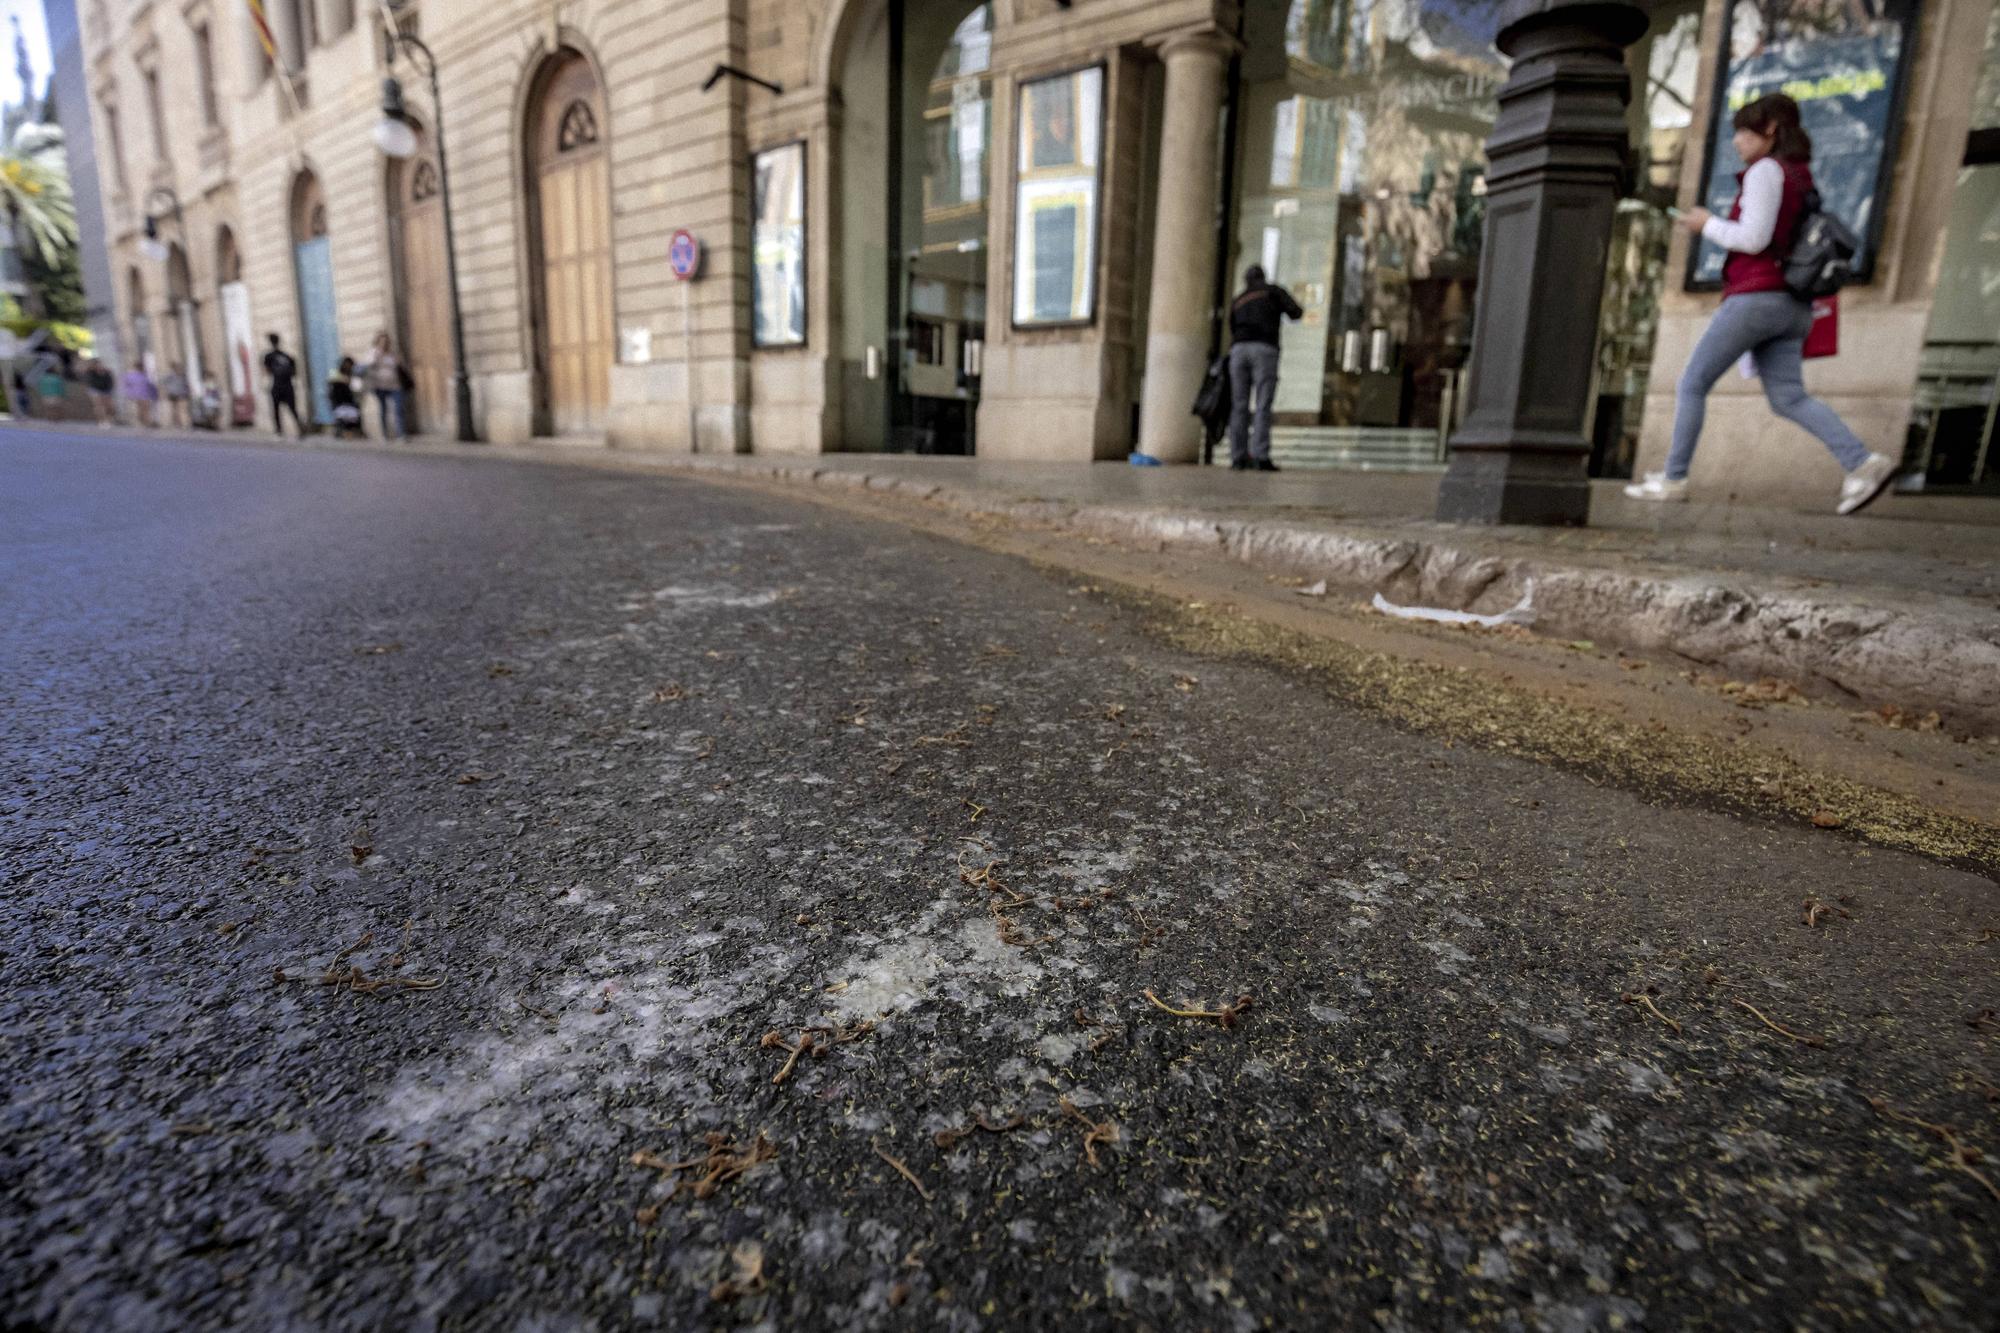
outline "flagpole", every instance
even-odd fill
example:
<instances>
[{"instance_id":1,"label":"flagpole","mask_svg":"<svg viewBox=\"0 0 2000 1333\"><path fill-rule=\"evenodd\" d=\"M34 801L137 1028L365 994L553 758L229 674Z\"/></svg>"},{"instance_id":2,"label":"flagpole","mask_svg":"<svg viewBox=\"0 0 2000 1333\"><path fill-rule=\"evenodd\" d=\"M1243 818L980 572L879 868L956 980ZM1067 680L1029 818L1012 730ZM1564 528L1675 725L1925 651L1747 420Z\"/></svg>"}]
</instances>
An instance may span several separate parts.
<instances>
[{"instance_id":1,"label":"flagpole","mask_svg":"<svg viewBox=\"0 0 2000 1333\"><path fill-rule=\"evenodd\" d=\"M245 0L262 47L277 77L286 102L294 116L298 115L303 109L291 76L280 54L261 0Z\"/></svg>"}]
</instances>

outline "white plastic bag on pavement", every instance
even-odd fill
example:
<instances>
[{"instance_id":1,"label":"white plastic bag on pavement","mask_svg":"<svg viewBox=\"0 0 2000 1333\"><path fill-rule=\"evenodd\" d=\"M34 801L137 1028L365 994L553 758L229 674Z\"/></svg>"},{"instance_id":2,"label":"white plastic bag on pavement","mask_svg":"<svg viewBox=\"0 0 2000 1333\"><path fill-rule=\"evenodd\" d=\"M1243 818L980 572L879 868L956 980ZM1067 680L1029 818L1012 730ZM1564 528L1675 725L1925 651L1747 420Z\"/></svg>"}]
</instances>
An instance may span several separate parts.
<instances>
[{"instance_id":1,"label":"white plastic bag on pavement","mask_svg":"<svg viewBox=\"0 0 2000 1333\"><path fill-rule=\"evenodd\" d=\"M1497 614L1483 614L1436 608L1400 606L1389 602L1379 593L1374 596L1372 606L1379 612L1404 619L1428 621L1446 624L1473 625L1490 628L1506 625L1531 625L1536 617L1532 604L1534 580L1526 581L1522 598L1515 606Z\"/></svg>"}]
</instances>

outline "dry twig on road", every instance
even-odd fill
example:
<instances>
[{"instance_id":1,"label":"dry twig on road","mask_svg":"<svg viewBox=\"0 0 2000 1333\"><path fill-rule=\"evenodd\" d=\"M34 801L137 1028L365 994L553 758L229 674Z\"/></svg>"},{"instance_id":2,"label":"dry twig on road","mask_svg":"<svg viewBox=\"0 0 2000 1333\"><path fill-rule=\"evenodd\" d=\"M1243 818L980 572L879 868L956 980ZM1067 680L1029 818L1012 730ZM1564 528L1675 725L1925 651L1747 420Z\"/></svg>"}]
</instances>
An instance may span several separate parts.
<instances>
[{"instance_id":1,"label":"dry twig on road","mask_svg":"<svg viewBox=\"0 0 2000 1333\"><path fill-rule=\"evenodd\" d=\"M1625 1003L1643 1007L1679 1035L1682 1031L1682 1025L1662 1012L1656 1005L1650 996L1640 992L1626 992L1621 995L1621 1000Z\"/></svg>"},{"instance_id":2,"label":"dry twig on road","mask_svg":"<svg viewBox=\"0 0 2000 1333\"><path fill-rule=\"evenodd\" d=\"M1100 1165L1097 1150L1100 1145L1106 1146L1119 1142L1120 1130L1116 1123L1108 1120L1101 1122L1090 1120L1066 1095L1059 1098L1059 1106L1065 1117L1075 1120L1085 1129L1084 1148L1087 1161L1093 1167Z\"/></svg>"},{"instance_id":3,"label":"dry twig on road","mask_svg":"<svg viewBox=\"0 0 2000 1333\"><path fill-rule=\"evenodd\" d=\"M1233 1027L1242 1013L1253 1007L1254 999L1250 994L1239 994L1236 1001L1217 1010L1176 1008L1165 1003L1150 989L1142 990L1142 996L1158 1009L1176 1017L1215 1020L1225 1029Z\"/></svg>"},{"instance_id":4,"label":"dry twig on road","mask_svg":"<svg viewBox=\"0 0 2000 1333\"><path fill-rule=\"evenodd\" d=\"M926 1203L931 1202L934 1197L932 1193L906 1164L884 1150L876 1139L871 1138L871 1146L877 1155L907 1180L916 1190Z\"/></svg>"},{"instance_id":5,"label":"dry twig on road","mask_svg":"<svg viewBox=\"0 0 2000 1333\"><path fill-rule=\"evenodd\" d=\"M733 1136L715 1131L705 1134L706 1151L702 1157L670 1162L649 1151L637 1151L630 1157L631 1165L655 1170L675 1178L674 1188L666 1198L671 1199L679 1193L683 1173L702 1172L692 1186L692 1195L699 1200L710 1198L722 1185L743 1175L756 1165L776 1158L778 1149L761 1130L747 1148L738 1144Z\"/></svg>"},{"instance_id":6,"label":"dry twig on road","mask_svg":"<svg viewBox=\"0 0 2000 1333\"><path fill-rule=\"evenodd\" d=\"M1826 1045L1823 1039L1799 1034L1775 1022L1755 1006L1739 997L1732 997L1732 1002L1750 1012L1770 1029L1802 1045L1813 1048L1821 1048Z\"/></svg>"},{"instance_id":7,"label":"dry twig on road","mask_svg":"<svg viewBox=\"0 0 2000 1333\"><path fill-rule=\"evenodd\" d=\"M1970 1177L1986 1190L1996 1201L2000 1203L2000 1188L1973 1165L1984 1158L1979 1150L1963 1143L1949 1126L1925 1121L1895 1108L1884 1098L1870 1097L1866 1100L1874 1111L1885 1118L1924 1130L1939 1139L1948 1149L1952 1167Z\"/></svg>"}]
</instances>

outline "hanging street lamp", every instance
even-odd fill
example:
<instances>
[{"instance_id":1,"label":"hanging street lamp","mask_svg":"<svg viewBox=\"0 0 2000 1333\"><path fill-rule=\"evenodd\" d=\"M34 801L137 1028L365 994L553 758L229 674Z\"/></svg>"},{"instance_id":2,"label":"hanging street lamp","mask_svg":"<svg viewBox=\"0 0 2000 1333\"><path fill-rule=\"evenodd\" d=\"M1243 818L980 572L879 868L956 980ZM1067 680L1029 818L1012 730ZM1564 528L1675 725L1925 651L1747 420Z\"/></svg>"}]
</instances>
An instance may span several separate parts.
<instances>
[{"instance_id":1,"label":"hanging street lamp","mask_svg":"<svg viewBox=\"0 0 2000 1333\"><path fill-rule=\"evenodd\" d=\"M474 423L472 400L466 359L449 180L437 66L433 53L417 36L391 28L387 30L391 53L390 74L383 80L381 117L371 129L374 145L387 156L403 161L418 151L419 138L404 105L402 86L394 74L394 54L399 51L408 54L413 64L419 64L430 85L433 126L442 210L451 323L456 440L465 443L480 442Z\"/></svg>"}]
</instances>

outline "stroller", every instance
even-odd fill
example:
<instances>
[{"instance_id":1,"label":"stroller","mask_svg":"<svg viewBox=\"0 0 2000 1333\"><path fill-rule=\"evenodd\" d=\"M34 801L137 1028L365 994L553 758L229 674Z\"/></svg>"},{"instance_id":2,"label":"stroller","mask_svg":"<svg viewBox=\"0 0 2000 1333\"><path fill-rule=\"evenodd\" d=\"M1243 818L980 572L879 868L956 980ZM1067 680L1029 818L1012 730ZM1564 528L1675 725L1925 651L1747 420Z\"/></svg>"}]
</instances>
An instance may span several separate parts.
<instances>
[{"instance_id":1,"label":"stroller","mask_svg":"<svg viewBox=\"0 0 2000 1333\"><path fill-rule=\"evenodd\" d=\"M356 387L357 375L355 363L351 357L343 357L328 379L328 398L332 414L334 438L364 438L360 400Z\"/></svg>"}]
</instances>

